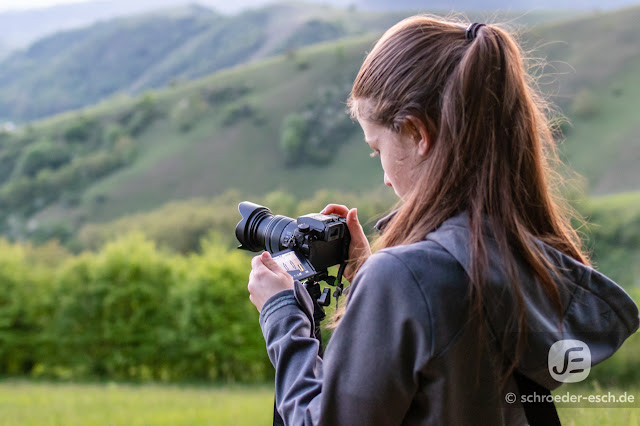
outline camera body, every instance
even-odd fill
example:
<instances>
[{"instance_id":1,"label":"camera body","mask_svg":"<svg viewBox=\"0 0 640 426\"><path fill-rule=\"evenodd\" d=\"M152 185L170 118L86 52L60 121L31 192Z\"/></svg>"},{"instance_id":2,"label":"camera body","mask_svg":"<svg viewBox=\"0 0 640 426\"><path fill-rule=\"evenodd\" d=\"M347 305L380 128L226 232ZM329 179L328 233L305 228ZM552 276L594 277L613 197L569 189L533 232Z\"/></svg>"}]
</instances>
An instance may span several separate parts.
<instances>
[{"instance_id":1,"label":"camera body","mask_svg":"<svg viewBox=\"0 0 640 426\"><path fill-rule=\"evenodd\" d=\"M331 266L343 263L347 260L349 243L350 240L345 218L334 216L318 214L307 214L296 219L297 227L289 241L288 247L300 253L307 258L316 270L324 270Z\"/></svg>"},{"instance_id":2,"label":"camera body","mask_svg":"<svg viewBox=\"0 0 640 426\"><path fill-rule=\"evenodd\" d=\"M295 279L303 279L313 277L322 279L327 276L327 268L347 262L350 236L346 223L346 219L338 216L315 213L304 215L294 219L278 215L273 215L268 208L249 202L243 202L238 205L242 218L236 227L236 236L241 244L239 248L254 251L268 250Z\"/></svg>"}]
</instances>

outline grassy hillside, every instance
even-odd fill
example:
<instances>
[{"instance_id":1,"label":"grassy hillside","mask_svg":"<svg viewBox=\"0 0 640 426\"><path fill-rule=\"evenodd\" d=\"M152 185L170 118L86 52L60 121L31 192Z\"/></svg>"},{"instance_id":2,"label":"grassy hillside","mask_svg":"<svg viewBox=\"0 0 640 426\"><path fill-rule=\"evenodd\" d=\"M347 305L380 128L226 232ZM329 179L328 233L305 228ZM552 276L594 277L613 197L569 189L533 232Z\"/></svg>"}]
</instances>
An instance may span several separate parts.
<instances>
[{"instance_id":1,"label":"grassy hillside","mask_svg":"<svg viewBox=\"0 0 640 426\"><path fill-rule=\"evenodd\" d=\"M640 125L637 112L640 105L640 86L637 79L640 74L640 29L636 24L640 18L640 7L634 7L611 13L597 13L589 17L552 25L545 25L533 28L527 36L528 47L539 46L538 56L544 57L549 63L545 70L548 76L541 80L541 87L552 96L551 100L568 116L570 123L564 127L567 140L561 145L565 161L587 178L589 192L600 195L615 192L640 190L640 169L634 166L640 159Z\"/></svg>"},{"instance_id":2,"label":"grassy hillside","mask_svg":"<svg viewBox=\"0 0 640 426\"><path fill-rule=\"evenodd\" d=\"M43 37L59 31L91 25L97 21L144 12L196 3L213 9L222 13L235 13L250 8L258 8L265 5L270 0L238 0L231 2L220 0L137 0L133 2L129 0L95 0L90 2L67 3L48 7L0 12L0 44L5 44L12 49L24 47ZM497 0L489 7L501 10L507 9L523 11L549 9L573 9L573 13L580 11L590 11L596 8L617 8L624 4L628 4L634 0L624 0L610 1L606 3L591 1L576 2L569 0L552 2L549 7L541 6L539 0L525 0L515 5L513 1ZM348 5L354 5L361 10L392 10L399 11L424 8L424 2L420 3L415 0L397 1L385 0L379 1L363 0L347 2L343 0L307 0L308 3L341 7ZM429 5L432 10L446 10L450 9L463 10L467 8L475 10L478 6L468 0L452 1L429 1ZM0 2L0 9L5 5Z\"/></svg>"},{"instance_id":3,"label":"grassy hillside","mask_svg":"<svg viewBox=\"0 0 640 426\"><path fill-rule=\"evenodd\" d=\"M40 117L90 104L119 90L126 90L133 81L173 50L217 22L221 18L211 11L194 7L161 15L152 15L99 23L90 28L58 33L35 43L25 50L10 55L0 65L0 117L9 120L21 120Z\"/></svg>"},{"instance_id":4,"label":"grassy hillside","mask_svg":"<svg viewBox=\"0 0 640 426\"><path fill-rule=\"evenodd\" d=\"M246 11L236 15L221 15L209 9L194 5L117 19L105 20L91 26L59 33L44 38L0 61L0 121L7 120L22 122L93 104L117 92L136 94L146 89L162 87L175 82L194 79L228 67L278 54L312 44L386 29L409 12L366 12L352 8L346 9L296 2L284 2ZM568 16L566 12L537 11L528 13L507 12L500 15L516 24L536 24ZM481 21L496 13L476 14Z\"/></svg>"},{"instance_id":5,"label":"grassy hillside","mask_svg":"<svg viewBox=\"0 0 640 426\"><path fill-rule=\"evenodd\" d=\"M35 123L15 133L0 133L0 212L3 232L13 237L56 234L62 227L68 235L86 223L111 220L131 213L152 210L171 200L216 196L233 187L248 199L277 189L304 198L322 188L335 188L361 194L382 183L382 174L377 160L369 158L358 127L343 114L344 104L353 77L378 34L374 34L292 50L281 56L228 69L193 82L181 83L131 99L122 95L96 106ZM544 43L535 54L553 61L564 58L576 71L555 75L556 83L542 86L549 93L555 94L574 125L567 128L567 141L560 146L567 160L587 178L590 190L608 181L606 192L640 189L633 157L638 152L637 97L633 78L640 70L640 61L633 59L639 33L633 23L640 19L640 7L619 12L544 27L523 35L529 46ZM284 136L286 129L304 137L293 138L303 147L292 145ZM608 43L619 48L607 49ZM302 120L302 129L295 127Z\"/></svg>"},{"instance_id":6,"label":"grassy hillside","mask_svg":"<svg viewBox=\"0 0 640 426\"><path fill-rule=\"evenodd\" d=\"M23 48L28 46L39 39L50 35L56 32L88 26L98 21L102 21L116 17L146 12L171 7L181 6L191 3L203 3L178 0L138 0L134 2L129 0L93 0L93 1L61 3L44 7L37 7L31 2L24 2L27 7L22 9L8 10L0 12L0 40L12 49ZM1 2L0 9L6 7L5 2Z\"/></svg>"},{"instance_id":7,"label":"grassy hillside","mask_svg":"<svg viewBox=\"0 0 640 426\"><path fill-rule=\"evenodd\" d=\"M341 100L346 99L350 83L366 49L371 46L371 37L338 45L325 45L298 52L294 57L284 56L255 65L217 74L210 79L157 93L157 103L175 120L157 120L137 141L138 159L130 166L92 185L82 198L78 208L97 220L113 218L134 211L150 209L172 199L181 199L196 196L213 196L231 188L255 195L278 189L300 196L314 192L317 188L367 189L382 179L379 163L367 156L368 150L356 125L351 123L351 131L346 133L343 141L325 141L344 143L332 150L330 165L286 166L279 144L283 120L288 114L310 108L323 90L337 93L328 106L346 118ZM203 110L189 131L182 131L177 123L179 106L188 104L191 109L204 91L249 86L247 93L226 104L212 104ZM229 116L246 109L248 116L229 122Z\"/></svg>"},{"instance_id":8,"label":"grassy hillside","mask_svg":"<svg viewBox=\"0 0 640 426\"><path fill-rule=\"evenodd\" d=\"M640 287L640 192L624 193L600 197L593 197L578 204L579 211L585 216L589 223L588 227L583 230L588 239L588 247L593 253L593 262L596 268L604 272L621 284L628 288L632 286Z\"/></svg>"},{"instance_id":9,"label":"grassy hillside","mask_svg":"<svg viewBox=\"0 0 640 426\"><path fill-rule=\"evenodd\" d=\"M386 28L399 19L399 15L360 13L298 3L281 3L231 16L221 15L201 6L191 6L101 22L90 27L58 33L34 43L28 48L10 55L0 63L0 120L22 121L42 117L92 104L117 92L138 93L146 89L165 86L172 82L204 76L217 70L280 53L314 43Z\"/></svg>"}]
</instances>

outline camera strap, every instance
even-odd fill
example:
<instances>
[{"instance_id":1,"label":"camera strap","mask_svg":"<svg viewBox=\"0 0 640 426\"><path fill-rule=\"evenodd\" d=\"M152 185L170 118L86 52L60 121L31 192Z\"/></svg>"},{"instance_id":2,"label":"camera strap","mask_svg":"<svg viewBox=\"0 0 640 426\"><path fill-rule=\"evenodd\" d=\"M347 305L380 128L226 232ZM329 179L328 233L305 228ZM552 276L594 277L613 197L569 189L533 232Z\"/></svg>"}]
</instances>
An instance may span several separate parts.
<instances>
[{"instance_id":1,"label":"camera strap","mask_svg":"<svg viewBox=\"0 0 640 426\"><path fill-rule=\"evenodd\" d=\"M537 426L541 425L548 426L561 426L555 405L549 397L551 391L531 380L519 372L515 370L514 375L515 382L516 381L527 420L530 426ZM536 396L536 398L527 398L526 395Z\"/></svg>"},{"instance_id":2,"label":"camera strap","mask_svg":"<svg viewBox=\"0 0 640 426\"><path fill-rule=\"evenodd\" d=\"M284 422L277 410L276 405L275 398L274 401L274 409L273 422L273 426L285 426Z\"/></svg>"}]
</instances>

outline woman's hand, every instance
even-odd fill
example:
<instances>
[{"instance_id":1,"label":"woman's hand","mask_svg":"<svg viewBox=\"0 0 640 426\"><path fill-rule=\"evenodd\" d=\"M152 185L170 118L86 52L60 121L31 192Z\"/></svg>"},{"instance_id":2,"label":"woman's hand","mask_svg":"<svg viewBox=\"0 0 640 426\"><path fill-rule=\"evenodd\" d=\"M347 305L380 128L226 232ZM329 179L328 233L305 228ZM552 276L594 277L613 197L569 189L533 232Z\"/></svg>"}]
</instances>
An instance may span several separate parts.
<instances>
[{"instance_id":1,"label":"woman's hand","mask_svg":"<svg viewBox=\"0 0 640 426\"><path fill-rule=\"evenodd\" d=\"M350 210L345 205L329 204L319 213L324 214L335 214L342 217L345 217L351 238L348 254L351 261L358 259L367 259L371 254L371 250L369 242L358 219L356 207ZM350 283L356 273L355 264L350 261L345 269L344 276Z\"/></svg>"},{"instance_id":2,"label":"woman's hand","mask_svg":"<svg viewBox=\"0 0 640 426\"><path fill-rule=\"evenodd\" d=\"M264 304L269 298L280 291L294 288L293 278L271 257L270 253L265 251L260 255L254 257L251 262L252 270L249 277L248 289L250 293L249 299L256 307L260 313Z\"/></svg>"}]
</instances>

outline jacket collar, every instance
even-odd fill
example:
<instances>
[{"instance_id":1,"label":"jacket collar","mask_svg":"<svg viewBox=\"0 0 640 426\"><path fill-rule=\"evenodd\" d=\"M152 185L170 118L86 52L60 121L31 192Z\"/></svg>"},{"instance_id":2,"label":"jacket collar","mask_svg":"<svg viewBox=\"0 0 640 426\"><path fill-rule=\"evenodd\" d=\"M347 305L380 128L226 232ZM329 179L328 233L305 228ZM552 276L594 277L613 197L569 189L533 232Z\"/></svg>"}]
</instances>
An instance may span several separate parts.
<instances>
[{"instance_id":1,"label":"jacket collar","mask_svg":"<svg viewBox=\"0 0 640 426\"><path fill-rule=\"evenodd\" d=\"M376 222L374 229L379 232L382 232L386 227L391 220L398 212L398 210L396 210L385 216Z\"/></svg>"},{"instance_id":2,"label":"jacket collar","mask_svg":"<svg viewBox=\"0 0 640 426\"><path fill-rule=\"evenodd\" d=\"M465 211L463 211L444 221L441 226L447 225L462 226L468 226L468 213ZM386 227L389 223L395 216L399 210L394 210L394 211L383 217L376 222L374 229L379 232L383 232ZM488 218L486 222L488 225Z\"/></svg>"}]
</instances>

